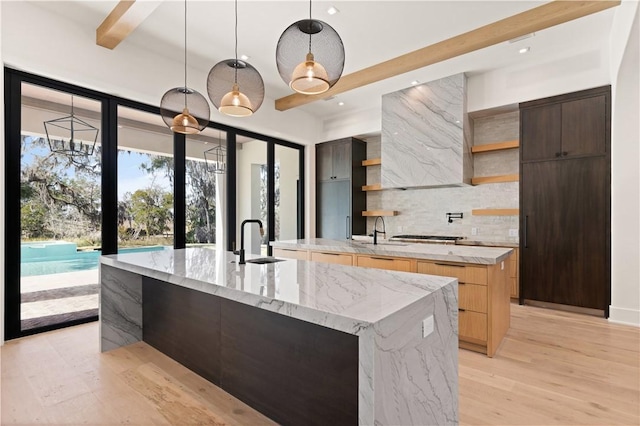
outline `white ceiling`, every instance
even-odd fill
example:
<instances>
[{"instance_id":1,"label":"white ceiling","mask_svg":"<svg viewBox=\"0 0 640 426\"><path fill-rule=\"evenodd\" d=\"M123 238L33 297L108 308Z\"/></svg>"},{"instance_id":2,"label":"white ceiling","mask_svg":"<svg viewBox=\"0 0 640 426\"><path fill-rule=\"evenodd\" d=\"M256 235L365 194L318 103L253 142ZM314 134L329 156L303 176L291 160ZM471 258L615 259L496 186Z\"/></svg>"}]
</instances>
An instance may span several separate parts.
<instances>
[{"instance_id":1,"label":"white ceiling","mask_svg":"<svg viewBox=\"0 0 640 426\"><path fill-rule=\"evenodd\" d=\"M541 1L343 1L313 1L313 17L331 24L340 35L345 46L346 56L344 74L350 73L540 5ZM504 43L456 58L339 95L335 99L311 103L300 108L321 119L380 105L380 95L408 87L413 79L424 82L461 72L472 75L498 68L531 64L551 58L566 57L607 45L614 12L609 10L539 32L534 37L514 43ZM308 1L253 1L239 0L238 54L250 55L249 62L260 72L265 82L267 98L276 99L293 93L280 78L275 63L275 49L280 34L292 23L308 16ZM188 65L206 72L219 61L233 57L233 0L208 1L190 0L188 4ZM183 1L166 0L122 43L129 43L165 56L181 58L183 54ZM114 1L40 1L35 4L95 30L118 2ZM332 16L326 12L330 5L337 7L341 12ZM526 54L519 54L518 50L526 45L532 49ZM273 108L273 104L267 100L261 108ZM345 106L337 106L340 100Z\"/></svg>"}]
</instances>

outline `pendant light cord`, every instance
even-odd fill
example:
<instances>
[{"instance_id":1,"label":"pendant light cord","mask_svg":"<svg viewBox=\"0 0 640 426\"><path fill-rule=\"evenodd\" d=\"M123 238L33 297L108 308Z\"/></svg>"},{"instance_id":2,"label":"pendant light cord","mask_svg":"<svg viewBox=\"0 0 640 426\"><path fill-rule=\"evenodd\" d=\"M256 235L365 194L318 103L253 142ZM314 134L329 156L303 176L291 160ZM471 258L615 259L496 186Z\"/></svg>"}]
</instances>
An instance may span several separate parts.
<instances>
[{"instance_id":1,"label":"pendant light cord","mask_svg":"<svg viewBox=\"0 0 640 426\"><path fill-rule=\"evenodd\" d=\"M313 26L312 19L312 0L310 0L309 3L309 53L311 53L311 35Z\"/></svg>"},{"instance_id":2,"label":"pendant light cord","mask_svg":"<svg viewBox=\"0 0 640 426\"><path fill-rule=\"evenodd\" d=\"M237 76L239 64L238 63L238 6L237 2L239 1L235 0L235 53L234 74L234 81L237 85Z\"/></svg>"},{"instance_id":3,"label":"pendant light cord","mask_svg":"<svg viewBox=\"0 0 640 426\"><path fill-rule=\"evenodd\" d=\"M184 41L185 45L184 52L184 89L185 107L186 109L187 103L187 91L188 93L187 86L187 0L185 0L184 5Z\"/></svg>"}]
</instances>

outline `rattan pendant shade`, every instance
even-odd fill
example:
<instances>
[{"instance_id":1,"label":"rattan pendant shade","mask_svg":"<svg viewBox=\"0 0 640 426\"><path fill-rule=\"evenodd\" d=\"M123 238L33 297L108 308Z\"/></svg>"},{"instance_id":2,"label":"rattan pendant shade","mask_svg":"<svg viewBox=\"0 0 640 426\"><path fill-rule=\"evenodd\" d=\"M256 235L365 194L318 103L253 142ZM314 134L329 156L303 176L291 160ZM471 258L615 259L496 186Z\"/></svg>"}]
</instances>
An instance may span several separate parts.
<instances>
[{"instance_id":1,"label":"rattan pendant shade","mask_svg":"<svg viewBox=\"0 0 640 426\"><path fill-rule=\"evenodd\" d=\"M345 55L344 46L338 33L328 24L322 21L311 18L311 1L310 4L310 17L296 22L289 26L282 34L278 42L276 50L276 61L278 70L282 79L296 92L311 95L325 92L335 85L340 78L344 68Z\"/></svg>"},{"instance_id":2,"label":"rattan pendant shade","mask_svg":"<svg viewBox=\"0 0 640 426\"><path fill-rule=\"evenodd\" d=\"M165 123L173 132L187 134L196 134L203 130L209 123L210 111L209 104L202 94L193 89L187 87L187 1L185 0L184 5L185 33L184 38L185 42L184 53L184 86L171 89L164 94L161 100L160 107L162 119Z\"/></svg>"},{"instance_id":3,"label":"rattan pendant shade","mask_svg":"<svg viewBox=\"0 0 640 426\"><path fill-rule=\"evenodd\" d=\"M235 117L243 117L251 115L259 109L264 99L264 82L259 72L247 62L238 60L237 38L238 17L236 0L235 5L235 58L221 61L210 70L207 81L207 93L214 106L223 114Z\"/></svg>"}]
</instances>

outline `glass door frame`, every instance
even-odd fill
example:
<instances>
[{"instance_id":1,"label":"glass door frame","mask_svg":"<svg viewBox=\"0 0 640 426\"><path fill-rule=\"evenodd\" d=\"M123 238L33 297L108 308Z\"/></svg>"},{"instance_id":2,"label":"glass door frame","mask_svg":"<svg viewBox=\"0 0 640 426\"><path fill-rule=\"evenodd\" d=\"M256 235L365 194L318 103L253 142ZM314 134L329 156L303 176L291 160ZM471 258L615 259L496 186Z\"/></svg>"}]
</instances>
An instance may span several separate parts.
<instances>
[{"instance_id":1,"label":"glass door frame","mask_svg":"<svg viewBox=\"0 0 640 426\"><path fill-rule=\"evenodd\" d=\"M101 245L103 255L116 254L118 249L117 210L118 107L122 106L160 115L160 108L67 83L6 67L4 71L5 133L5 254L4 258L5 270L5 341L38 333L98 320L96 316L21 331L20 310L21 306L20 281L20 251L16 250L21 241L20 211L21 91L22 83L32 84L92 99L101 102L101 125L100 138L102 158L101 197L102 214ZM211 121L207 127L227 132L227 234L226 249L231 250L236 241L237 218L236 205L237 198L236 159L237 135L267 142L268 218L268 231L269 241L274 241L275 231L274 203L275 199L275 144L296 149L299 153L298 227L297 238L304 238L305 222L305 146L299 144ZM186 155L185 135L174 133L174 248L180 249L186 246L186 178L185 173ZM268 254L272 255L272 247L268 245Z\"/></svg>"},{"instance_id":2,"label":"glass door frame","mask_svg":"<svg viewBox=\"0 0 640 426\"><path fill-rule=\"evenodd\" d=\"M22 123L21 98L21 88L23 83L35 85L98 101L101 105L101 120L100 143L103 148L102 161L102 206L108 194L108 187L104 185L106 176L104 170L107 165L105 161L104 147L108 147L111 136L106 119L110 100L101 93L71 84L58 82L45 78L5 68L4 72L5 90L5 239L5 340L98 320L98 316L94 316L23 330L21 328L21 308L20 249L21 237L20 214L21 132ZM104 208L103 210L101 236L103 245L106 232L104 225Z\"/></svg>"}]
</instances>

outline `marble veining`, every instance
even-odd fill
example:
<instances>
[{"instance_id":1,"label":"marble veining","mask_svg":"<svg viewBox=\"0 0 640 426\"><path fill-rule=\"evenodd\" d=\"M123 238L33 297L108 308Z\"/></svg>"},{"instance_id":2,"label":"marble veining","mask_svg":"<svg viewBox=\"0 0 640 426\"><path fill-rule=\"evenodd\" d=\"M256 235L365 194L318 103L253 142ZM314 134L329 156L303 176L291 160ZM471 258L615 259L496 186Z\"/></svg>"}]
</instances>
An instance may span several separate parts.
<instances>
[{"instance_id":1,"label":"marble veining","mask_svg":"<svg viewBox=\"0 0 640 426\"><path fill-rule=\"evenodd\" d=\"M375 424L384 425L410 425L421 424L454 425L458 423L458 358L458 301L457 286L448 286L430 298L419 301L407 309L391 316L373 326L375 337L375 366L374 381L377 386L382 385L380 392L376 393L375 414ZM432 314L434 318L434 331L423 339L422 330L422 320Z\"/></svg>"},{"instance_id":2,"label":"marble veining","mask_svg":"<svg viewBox=\"0 0 640 426\"><path fill-rule=\"evenodd\" d=\"M100 277L101 282L99 316L101 320L100 332L101 336L101 351L106 351L142 340L142 311L141 307L142 297L142 281L139 275L105 265L100 265Z\"/></svg>"},{"instance_id":3,"label":"marble veining","mask_svg":"<svg viewBox=\"0 0 640 426\"><path fill-rule=\"evenodd\" d=\"M265 265L252 264L240 265L236 263L236 256L231 253L199 248L102 256L101 263L131 272L236 301L349 333L359 334L372 324L451 283L451 278L349 267L315 262L291 260Z\"/></svg>"},{"instance_id":4,"label":"marble veining","mask_svg":"<svg viewBox=\"0 0 640 426\"><path fill-rule=\"evenodd\" d=\"M337 240L318 238L311 239L290 240L271 242L273 248L282 248L338 252L403 257L427 260L456 262L463 263L492 265L505 260L512 252L511 248L488 247L478 247L455 245L419 243L404 243L394 242L390 244L381 243L377 245L367 244L361 241L351 240Z\"/></svg>"},{"instance_id":5,"label":"marble veining","mask_svg":"<svg viewBox=\"0 0 640 426\"><path fill-rule=\"evenodd\" d=\"M237 265L234 254L201 248L101 256L101 323L103 351L142 339L142 309L141 276L147 276L197 291L212 294L316 324L357 335L359 343L359 362L358 416L360 425L415 424L458 424L457 325L458 306L457 280L451 278L295 260L263 265L250 264ZM434 318L434 332L423 338L422 321L431 314Z\"/></svg>"},{"instance_id":6,"label":"marble veining","mask_svg":"<svg viewBox=\"0 0 640 426\"><path fill-rule=\"evenodd\" d=\"M460 185L469 181L473 164L468 152L470 133L463 128L469 123L466 117L466 78L463 73L384 95L382 99L382 151L381 182L383 188L399 188Z\"/></svg>"}]
</instances>

